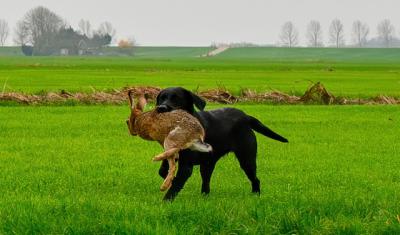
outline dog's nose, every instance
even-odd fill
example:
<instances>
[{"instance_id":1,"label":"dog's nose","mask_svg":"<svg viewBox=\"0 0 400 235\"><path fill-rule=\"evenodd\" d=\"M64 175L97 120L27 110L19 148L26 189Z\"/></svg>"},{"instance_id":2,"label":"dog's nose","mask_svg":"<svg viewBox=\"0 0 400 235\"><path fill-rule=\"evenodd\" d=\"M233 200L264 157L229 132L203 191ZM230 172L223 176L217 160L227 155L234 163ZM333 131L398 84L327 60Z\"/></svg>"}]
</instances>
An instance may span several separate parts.
<instances>
[{"instance_id":1,"label":"dog's nose","mask_svg":"<svg viewBox=\"0 0 400 235\"><path fill-rule=\"evenodd\" d=\"M168 106L166 105L160 105L156 107L157 112L160 113L167 112L168 110Z\"/></svg>"}]
</instances>

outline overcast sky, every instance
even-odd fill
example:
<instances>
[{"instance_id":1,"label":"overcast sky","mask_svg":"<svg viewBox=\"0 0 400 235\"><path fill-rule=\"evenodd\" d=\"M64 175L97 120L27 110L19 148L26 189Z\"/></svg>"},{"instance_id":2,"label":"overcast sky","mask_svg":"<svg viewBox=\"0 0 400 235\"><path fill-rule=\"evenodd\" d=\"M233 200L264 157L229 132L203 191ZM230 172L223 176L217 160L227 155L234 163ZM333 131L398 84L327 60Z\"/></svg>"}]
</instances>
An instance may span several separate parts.
<instances>
[{"instance_id":1,"label":"overcast sky","mask_svg":"<svg viewBox=\"0 0 400 235\"><path fill-rule=\"evenodd\" d=\"M371 28L371 36L375 36L377 23L383 19L388 18L400 31L400 0L145 0L141 1L131 0L70 0L66 1L46 0L1 0L0 13L0 18L7 20L13 29L17 21L30 9L39 5L47 7L67 20L73 27L77 27L78 21L83 18L89 20L95 27L103 21L110 21L117 30L117 37L121 38L134 36L139 44L149 46L160 45L209 46L213 41L220 42L235 42L244 41L262 44L272 44L277 42L281 26L284 22L289 20L294 22L300 33L301 43L305 42L306 24L313 19L319 20L323 27L325 42L328 38L327 34L330 21L336 17L342 20L345 26L346 36L346 42L350 41L350 35L351 25L354 20L359 19L369 24ZM13 42L10 37L9 43Z\"/></svg>"}]
</instances>

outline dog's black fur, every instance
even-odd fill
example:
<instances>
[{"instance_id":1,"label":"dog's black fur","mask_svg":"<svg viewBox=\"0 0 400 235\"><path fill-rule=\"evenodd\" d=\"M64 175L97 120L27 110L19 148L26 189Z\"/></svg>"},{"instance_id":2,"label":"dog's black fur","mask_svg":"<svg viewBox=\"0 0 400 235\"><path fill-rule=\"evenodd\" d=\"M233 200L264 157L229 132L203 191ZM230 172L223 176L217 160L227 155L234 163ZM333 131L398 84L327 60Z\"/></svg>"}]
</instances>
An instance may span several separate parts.
<instances>
[{"instance_id":1,"label":"dog's black fur","mask_svg":"<svg viewBox=\"0 0 400 235\"><path fill-rule=\"evenodd\" d=\"M172 186L165 195L164 200L171 200L175 198L184 185L187 180L192 174L193 165L200 165L200 169L202 180L202 187L201 192L207 195L210 191L210 181L216 162L224 155L230 152L234 152L242 168L251 182L252 186L252 192L260 194L260 182L256 175L256 165L257 143L253 130L273 139L283 142L288 142L288 140L272 131L255 118L248 115L240 110L233 108L224 108L208 111L202 111L207 103L196 95L186 89L178 87L163 89L157 97L156 103L158 112L166 112L177 109L182 109L187 111L196 117L201 123L206 131L205 142L210 144L213 148L213 153L203 153L186 150L181 151L179 155L179 165L176 177L173 181ZM160 177L165 178L168 172L168 162L164 160L159 170ZM194 105L200 110L200 112L195 112Z\"/></svg>"}]
</instances>

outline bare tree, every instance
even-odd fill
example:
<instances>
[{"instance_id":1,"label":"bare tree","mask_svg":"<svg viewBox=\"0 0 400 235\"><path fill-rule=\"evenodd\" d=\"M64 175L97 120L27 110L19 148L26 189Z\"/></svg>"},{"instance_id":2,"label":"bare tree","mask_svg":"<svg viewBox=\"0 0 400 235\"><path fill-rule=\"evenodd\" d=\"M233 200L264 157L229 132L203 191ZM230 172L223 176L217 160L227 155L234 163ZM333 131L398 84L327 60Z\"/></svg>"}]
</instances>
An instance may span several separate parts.
<instances>
[{"instance_id":1,"label":"bare tree","mask_svg":"<svg viewBox=\"0 0 400 235\"><path fill-rule=\"evenodd\" d=\"M319 47L323 46L322 37L322 29L321 25L319 21L311 20L307 27L307 32L306 36L308 40L308 45L312 47Z\"/></svg>"},{"instance_id":2,"label":"bare tree","mask_svg":"<svg viewBox=\"0 0 400 235\"><path fill-rule=\"evenodd\" d=\"M4 46L7 39L9 35L9 28L8 24L5 20L1 19L0 20L0 46Z\"/></svg>"},{"instance_id":3,"label":"bare tree","mask_svg":"<svg viewBox=\"0 0 400 235\"><path fill-rule=\"evenodd\" d=\"M115 37L116 31L115 29L110 22L104 22L100 24L98 31L100 35L108 35L112 37L113 38Z\"/></svg>"},{"instance_id":4,"label":"bare tree","mask_svg":"<svg viewBox=\"0 0 400 235\"><path fill-rule=\"evenodd\" d=\"M357 21L353 22L352 31L353 43L359 47L364 47L367 41L369 33L369 28L367 24L360 21L361 20L355 20Z\"/></svg>"},{"instance_id":5,"label":"bare tree","mask_svg":"<svg viewBox=\"0 0 400 235\"><path fill-rule=\"evenodd\" d=\"M281 43L285 46L289 47L290 48L297 45L298 43L298 32L293 23L289 21L282 26L282 28L280 36Z\"/></svg>"},{"instance_id":6,"label":"bare tree","mask_svg":"<svg viewBox=\"0 0 400 235\"><path fill-rule=\"evenodd\" d=\"M378 35L385 45L385 47L390 47L394 37L395 32L395 28L387 18L379 23L377 29L378 31Z\"/></svg>"},{"instance_id":7,"label":"bare tree","mask_svg":"<svg viewBox=\"0 0 400 235\"><path fill-rule=\"evenodd\" d=\"M14 31L14 43L19 46L26 45L28 44L28 30L25 26L24 22L22 21L18 21L16 27Z\"/></svg>"},{"instance_id":8,"label":"bare tree","mask_svg":"<svg viewBox=\"0 0 400 235\"><path fill-rule=\"evenodd\" d=\"M339 19L334 19L331 23L329 30L330 42L338 48L345 45L344 34L344 27L342 23Z\"/></svg>"},{"instance_id":9,"label":"bare tree","mask_svg":"<svg viewBox=\"0 0 400 235\"><path fill-rule=\"evenodd\" d=\"M29 44L34 46L36 52L41 52L43 48L49 47L50 42L55 33L57 33L61 28L65 27L65 22L59 16L48 9L40 6L30 10L26 13L22 20L17 23L17 27L15 31L16 36L14 40L17 44L22 45Z\"/></svg>"},{"instance_id":10,"label":"bare tree","mask_svg":"<svg viewBox=\"0 0 400 235\"><path fill-rule=\"evenodd\" d=\"M81 19L78 24L79 29L82 34L90 38L91 36L92 38L92 34L91 23L87 20Z\"/></svg>"}]
</instances>

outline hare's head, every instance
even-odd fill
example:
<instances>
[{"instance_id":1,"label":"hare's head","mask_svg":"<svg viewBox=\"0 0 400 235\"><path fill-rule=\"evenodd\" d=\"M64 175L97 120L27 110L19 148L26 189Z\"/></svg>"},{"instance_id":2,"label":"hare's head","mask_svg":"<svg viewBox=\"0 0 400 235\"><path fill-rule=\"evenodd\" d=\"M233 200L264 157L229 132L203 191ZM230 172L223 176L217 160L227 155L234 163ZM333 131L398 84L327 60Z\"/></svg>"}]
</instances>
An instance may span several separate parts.
<instances>
[{"instance_id":1,"label":"hare's head","mask_svg":"<svg viewBox=\"0 0 400 235\"><path fill-rule=\"evenodd\" d=\"M129 106L130 106L131 113L129 117L126 121L129 131L131 135L137 135L137 133L134 128L134 124L137 117L142 114L147 101L144 94L140 95L136 104L135 105L134 95L132 90L129 90L128 93Z\"/></svg>"}]
</instances>

